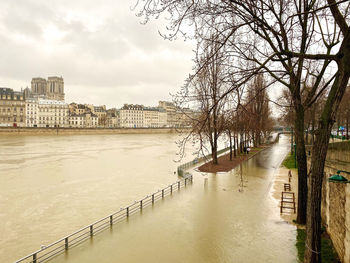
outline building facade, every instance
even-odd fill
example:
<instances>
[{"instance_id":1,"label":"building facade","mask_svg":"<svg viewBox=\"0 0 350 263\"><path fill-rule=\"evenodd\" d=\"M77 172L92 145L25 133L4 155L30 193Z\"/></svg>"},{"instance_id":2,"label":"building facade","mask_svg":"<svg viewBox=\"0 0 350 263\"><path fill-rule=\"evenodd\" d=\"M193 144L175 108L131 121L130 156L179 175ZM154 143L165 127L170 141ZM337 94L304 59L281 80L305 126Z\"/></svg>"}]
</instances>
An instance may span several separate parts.
<instances>
[{"instance_id":1,"label":"building facade","mask_svg":"<svg viewBox=\"0 0 350 263\"><path fill-rule=\"evenodd\" d=\"M91 108L87 106L84 104L70 103L69 106L69 113L71 114L80 115L90 113L92 113Z\"/></svg>"},{"instance_id":2,"label":"building facade","mask_svg":"<svg viewBox=\"0 0 350 263\"><path fill-rule=\"evenodd\" d=\"M167 112L163 108L155 107L146 107L142 105L125 104L119 111L119 119L120 127L131 128L158 128L167 127Z\"/></svg>"},{"instance_id":3,"label":"building facade","mask_svg":"<svg viewBox=\"0 0 350 263\"><path fill-rule=\"evenodd\" d=\"M175 126L172 127L182 128L189 127L190 127L193 122L193 121L195 118L195 114L191 109L187 108L178 108L176 112L175 122Z\"/></svg>"},{"instance_id":4,"label":"building facade","mask_svg":"<svg viewBox=\"0 0 350 263\"><path fill-rule=\"evenodd\" d=\"M9 88L0 88L0 126L25 127L25 100L23 92L16 92Z\"/></svg>"},{"instance_id":5,"label":"building facade","mask_svg":"<svg viewBox=\"0 0 350 263\"><path fill-rule=\"evenodd\" d=\"M98 116L94 114L90 113L87 113L83 114L71 114L69 117L69 127L74 128L97 128L98 126Z\"/></svg>"},{"instance_id":6,"label":"building facade","mask_svg":"<svg viewBox=\"0 0 350 263\"><path fill-rule=\"evenodd\" d=\"M104 105L100 106L93 106L93 110L92 113L98 116L98 122L99 127L106 127L107 123L107 117L106 106Z\"/></svg>"},{"instance_id":7,"label":"building facade","mask_svg":"<svg viewBox=\"0 0 350 263\"><path fill-rule=\"evenodd\" d=\"M37 127L68 127L69 125L69 110L68 105L64 101L52 100L38 99L38 123Z\"/></svg>"},{"instance_id":8,"label":"building facade","mask_svg":"<svg viewBox=\"0 0 350 263\"><path fill-rule=\"evenodd\" d=\"M111 128L116 128L120 126L119 111L117 109L113 108L107 110L107 115L106 119L107 125L106 127Z\"/></svg>"},{"instance_id":9,"label":"building facade","mask_svg":"<svg viewBox=\"0 0 350 263\"><path fill-rule=\"evenodd\" d=\"M143 123L144 117L144 111L143 113L144 106L142 105L124 104L124 105L120 110L120 127L131 128L140 128L144 127L144 121Z\"/></svg>"},{"instance_id":10,"label":"building facade","mask_svg":"<svg viewBox=\"0 0 350 263\"><path fill-rule=\"evenodd\" d=\"M143 116L144 117L143 122L144 126L142 127L151 128L157 128L166 127L167 125L167 114L165 110L161 108L151 107L144 107L144 111Z\"/></svg>"},{"instance_id":11,"label":"building facade","mask_svg":"<svg viewBox=\"0 0 350 263\"><path fill-rule=\"evenodd\" d=\"M195 118L195 112L188 108L184 108L176 107L174 103L165 101L159 101L159 108L161 108L165 110L167 114L167 127L177 127L175 128L184 127L189 127L193 121L193 118Z\"/></svg>"},{"instance_id":12,"label":"building facade","mask_svg":"<svg viewBox=\"0 0 350 263\"><path fill-rule=\"evenodd\" d=\"M25 102L26 123L26 127L38 127L39 123L39 116L38 112L39 108L38 99L26 99Z\"/></svg>"},{"instance_id":13,"label":"building facade","mask_svg":"<svg viewBox=\"0 0 350 263\"><path fill-rule=\"evenodd\" d=\"M164 110L165 110L167 117L167 127L176 127L177 123L177 109L174 103L166 101L159 101L158 107Z\"/></svg>"}]
</instances>

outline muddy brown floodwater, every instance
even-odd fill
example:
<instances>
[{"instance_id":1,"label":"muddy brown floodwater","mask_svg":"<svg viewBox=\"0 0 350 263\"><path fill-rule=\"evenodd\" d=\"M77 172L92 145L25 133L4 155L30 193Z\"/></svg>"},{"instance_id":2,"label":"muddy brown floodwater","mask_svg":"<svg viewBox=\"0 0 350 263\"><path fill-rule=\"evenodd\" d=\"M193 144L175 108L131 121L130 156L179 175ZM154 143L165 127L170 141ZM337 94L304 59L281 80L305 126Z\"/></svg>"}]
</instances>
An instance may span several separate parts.
<instances>
[{"instance_id":1,"label":"muddy brown floodwater","mask_svg":"<svg viewBox=\"0 0 350 263\"><path fill-rule=\"evenodd\" d=\"M117 210L122 207L179 179L173 174L178 164L173 162L177 149L174 143L176 136L164 134L154 135L109 135L42 137L0 137L0 144L0 256L1 262L12 262L40 248L40 245L48 244ZM295 227L286 223L280 218L278 204L272 195L272 184L275 172L288 151L288 137L282 137L277 145L260 153L229 173L208 174L192 171L194 178L192 184L139 213L103 232L89 240L50 261L55 263L132 262L296 262L295 235Z\"/></svg>"}]
</instances>

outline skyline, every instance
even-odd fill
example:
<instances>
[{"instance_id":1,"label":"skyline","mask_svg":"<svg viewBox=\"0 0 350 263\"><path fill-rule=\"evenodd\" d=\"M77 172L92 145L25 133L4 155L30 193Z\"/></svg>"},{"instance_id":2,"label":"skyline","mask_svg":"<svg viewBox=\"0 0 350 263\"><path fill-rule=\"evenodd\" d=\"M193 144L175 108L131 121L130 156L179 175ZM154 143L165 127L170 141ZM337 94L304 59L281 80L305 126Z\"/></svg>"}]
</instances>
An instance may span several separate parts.
<instances>
[{"instance_id":1,"label":"skyline","mask_svg":"<svg viewBox=\"0 0 350 263\"><path fill-rule=\"evenodd\" d=\"M21 0L16 2L5 0L0 3L0 43L2 59L0 63L0 86L19 90L30 86L31 77L63 76L65 84L66 101L81 103L89 103L111 107L121 107L126 101L136 104L154 105L160 100L171 100L169 93L173 94L179 90L185 79L191 71L194 43L189 41L166 41L158 34L158 30L162 31L161 21L151 21L145 25L141 24L142 20L136 16L134 11L130 11L131 3L125 0L116 2L108 0L104 0L98 4L94 1L52 1L48 3L42 0L31 2Z\"/></svg>"}]
</instances>

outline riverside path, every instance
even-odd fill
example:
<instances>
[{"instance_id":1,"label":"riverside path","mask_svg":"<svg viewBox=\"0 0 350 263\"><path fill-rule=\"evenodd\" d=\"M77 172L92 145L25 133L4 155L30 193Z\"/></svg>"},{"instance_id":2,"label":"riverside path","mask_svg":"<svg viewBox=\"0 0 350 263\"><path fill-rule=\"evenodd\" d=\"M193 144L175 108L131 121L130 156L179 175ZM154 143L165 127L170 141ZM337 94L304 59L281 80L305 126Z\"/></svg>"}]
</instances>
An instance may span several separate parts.
<instances>
[{"instance_id":1,"label":"riverside path","mask_svg":"<svg viewBox=\"0 0 350 263\"><path fill-rule=\"evenodd\" d=\"M193 185L155 205L155 209L147 210L125 222L118 225L65 254L53 259L53 263L132 262L231 262L296 262L295 235L295 227L284 222L279 215L278 203L272 196L272 184L276 170L289 150L288 137L282 135L279 143L262 152L231 172L214 174L204 174L193 171L194 179Z\"/></svg>"}]
</instances>

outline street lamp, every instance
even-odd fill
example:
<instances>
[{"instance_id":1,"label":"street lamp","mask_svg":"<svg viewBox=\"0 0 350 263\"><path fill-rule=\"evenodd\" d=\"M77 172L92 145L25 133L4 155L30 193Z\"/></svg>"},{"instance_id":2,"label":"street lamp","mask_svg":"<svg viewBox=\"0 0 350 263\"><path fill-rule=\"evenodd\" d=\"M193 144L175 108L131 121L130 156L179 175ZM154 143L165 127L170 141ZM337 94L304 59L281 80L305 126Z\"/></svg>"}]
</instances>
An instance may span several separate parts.
<instances>
[{"instance_id":1,"label":"street lamp","mask_svg":"<svg viewBox=\"0 0 350 263\"><path fill-rule=\"evenodd\" d=\"M350 172L339 170L338 170L336 175L333 175L328 178L329 183L330 182L339 183L349 183L349 181L344 177L339 174L342 172L349 174L350 174Z\"/></svg>"}]
</instances>

